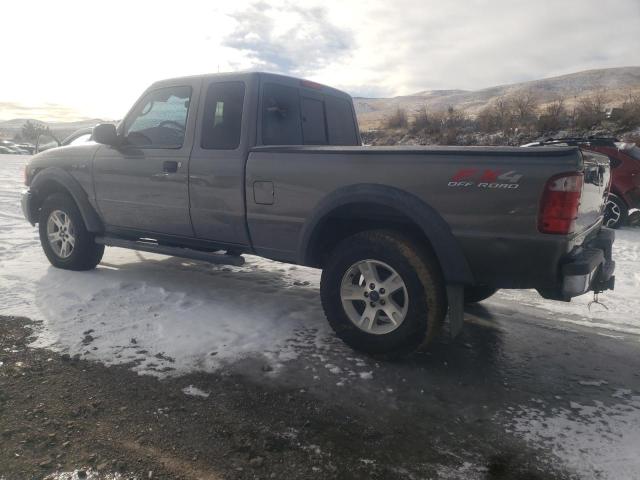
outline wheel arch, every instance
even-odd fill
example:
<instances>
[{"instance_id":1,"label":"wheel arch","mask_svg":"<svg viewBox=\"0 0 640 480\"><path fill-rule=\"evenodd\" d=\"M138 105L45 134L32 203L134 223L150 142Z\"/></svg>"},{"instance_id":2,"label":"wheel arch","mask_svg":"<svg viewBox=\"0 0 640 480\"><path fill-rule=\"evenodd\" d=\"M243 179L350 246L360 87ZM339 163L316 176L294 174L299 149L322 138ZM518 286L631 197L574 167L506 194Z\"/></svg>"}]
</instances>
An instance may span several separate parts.
<instances>
[{"instance_id":1,"label":"wheel arch","mask_svg":"<svg viewBox=\"0 0 640 480\"><path fill-rule=\"evenodd\" d=\"M297 254L299 263L309 266L322 267L323 258L334 245L347 236L366 229L377 228L390 228L400 230L429 245L433 251L440 265L444 278L448 284L473 284L473 277L461 247L453 235L448 225L438 212L425 202L411 194L396 188L377 184L359 184L338 189L325 197L312 212L302 229Z\"/></svg>"},{"instance_id":2,"label":"wheel arch","mask_svg":"<svg viewBox=\"0 0 640 480\"><path fill-rule=\"evenodd\" d=\"M30 190L32 197L29 206L31 212L31 218L38 219L38 212L46 198L53 193L60 192L68 194L72 197L78 208L81 214L87 230L91 232L102 232L104 228L102 221L94 208L91 204L86 192L77 180L71 175L63 169L56 167L48 167L36 174L31 183Z\"/></svg>"},{"instance_id":3,"label":"wheel arch","mask_svg":"<svg viewBox=\"0 0 640 480\"><path fill-rule=\"evenodd\" d=\"M628 208L630 208L628 203L626 199L622 193L616 188L612 187L609 192L609 195L617 198Z\"/></svg>"}]
</instances>

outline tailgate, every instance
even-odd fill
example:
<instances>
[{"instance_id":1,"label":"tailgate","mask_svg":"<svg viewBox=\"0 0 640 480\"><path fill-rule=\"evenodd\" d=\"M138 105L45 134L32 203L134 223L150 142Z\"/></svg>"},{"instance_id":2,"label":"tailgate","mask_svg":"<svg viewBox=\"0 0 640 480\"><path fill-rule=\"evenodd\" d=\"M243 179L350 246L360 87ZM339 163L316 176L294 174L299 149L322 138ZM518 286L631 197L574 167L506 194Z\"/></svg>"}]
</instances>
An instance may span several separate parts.
<instances>
[{"instance_id":1,"label":"tailgate","mask_svg":"<svg viewBox=\"0 0 640 480\"><path fill-rule=\"evenodd\" d=\"M583 186L578 213L578 217L576 221L576 232L579 233L586 230L602 218L609 188L611 175L609 159L607 156L590 151L581 149L584 167L583 172L584 177L583 182Z\"/></svg>"}]
</instances>

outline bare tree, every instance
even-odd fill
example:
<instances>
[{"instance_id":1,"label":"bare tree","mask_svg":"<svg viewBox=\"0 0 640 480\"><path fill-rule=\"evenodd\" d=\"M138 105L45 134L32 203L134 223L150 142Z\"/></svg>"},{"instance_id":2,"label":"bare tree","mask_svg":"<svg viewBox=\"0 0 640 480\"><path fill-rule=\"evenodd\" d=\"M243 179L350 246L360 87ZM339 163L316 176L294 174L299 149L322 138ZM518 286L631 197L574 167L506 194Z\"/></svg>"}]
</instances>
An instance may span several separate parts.
<instances>
[{"instance_id":1,"label":"bare tree","mask_svg":"<svg viewBox=\"0 0 640 480\"><path fill-rule=\"evenodd\" d=\"M564 97L560 96L552 102L546 105L543 112L538 119L537 126L539 133L543 133L547 132L556 131L562 128L567 124L568 116L565 105L565 101Z\"/></svg>"},{"instance_id":2,"label":"bare tree","mask_svg":"<svg viewBox=\"0 0 640 480\"><path fill-rule=\"evenodd\" d=\"M519 126L526 126L531 124L535 120L535 116L538 106L537 96L534 94L532 90L525 90L517 93L511 97L511 101L513 114Z\"/></svg>"},{"instance_id":3,"label":"bare tree","mask_svg":"<svg viewBox=\"0 0 640 480\"><path fill-rule=\"evenodd\" d=\"M581 98L576 105L574 113L574 119L575 123L578 128L588 129L600 125L602 121L606 119L606 110L605 110L607 95L604 90L599 90L594 95Z\"/></svg>"},{"instance_id":4,"label":"bare tree","mask_svg":"<svg viewBox=\"0 0 640 480\"><path fill-rule=\"evenodd\" d=\"M51 134L50 128L43 123L29 120L27 120L21 129L21 137L25 140L34 143L36 143L40 135L46 134L49 135Z\"/></svg>"},{"instance_id":5,"label":"bare tree","mask_svg":"<svg viewBox=\"0 0 640 480\"><path fill-rule=\"evenodd\" d=\"M493 110L496 126L500 129L505 131L511 129L513 126L513 116L510 103L506 97L502 96L497 98L493 105Z\"/></svg>"},{"instance_id":6,"label":"bare tree","mask_svg":"<svg viewBox=\"0 0 640 480\"><path fill-rule=\"evenodd\" d=\"M479 113L476 118L476 123L478 131L485 133L495 132L496 128L496 121L494 113L494 107L486 105Z\"/></svg>"},{"instance_id":7,"label":"bare tree","mask_svg":"<svg viewBox=\"0 0 640 480\"><path fill-rule=\"evenodd\" d=\"M614 119L620 126L627 129L631 129L640 126L640 95L630 93L625 100L619 109L619 111Z\"/></svg>"},{"instance_id":8,"label":"bare tree","mask_svg":"<svg viewBox=\"0 0 640 480\"><path fill-rule=\"evenodd\" d=\"M414 115L412 129L416 132L422 130L426 130L430 123L430 117L426 105L425 105Z\"/></svg>"}]
</instances>

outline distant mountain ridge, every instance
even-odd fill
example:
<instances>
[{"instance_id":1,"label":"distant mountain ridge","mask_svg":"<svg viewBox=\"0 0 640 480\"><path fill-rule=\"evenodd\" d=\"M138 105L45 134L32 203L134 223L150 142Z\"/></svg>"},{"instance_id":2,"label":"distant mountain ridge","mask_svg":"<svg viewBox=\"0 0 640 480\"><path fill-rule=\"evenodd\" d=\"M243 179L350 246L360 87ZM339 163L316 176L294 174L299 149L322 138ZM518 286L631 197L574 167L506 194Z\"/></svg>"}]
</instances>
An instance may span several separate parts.
<instances>
[{"instance_id":1,"label":"distant mountain ridge","mask_svg":"<svg viewBox=\"0 0 640 480\"><path fill-rule=\"evenodd\" d=\"M451 106L457 109L462 109L473 115L500 97L515 95L519 92L531 91L541 106L562 96L569 108L582 98L594 95L599 92L605 92L608 105L618 105L630 94L640 95L640 66L623 67L589 70L543 79L502 85L476 90L464 90L454 89L421 91L410 95L387 98L371 98L355 97L354 104L361 130L369 130L377 128L385 118L391 114L399 107L404 108L411 114L425 107L432 112L444 110ZM56 135L63 138L78 129L93 126L102 121L98 119L88 119L71 122L45 122ZM0 138L12 138L29 118L17 118L0 122Z\"/></svg>"},{"instance_id":2,"label":"distant mountain ridge","mask_svg":"<svg viewBox=\"0 0 640 480\"><path fill-rule=\"evenodd\" d=\"M23 125L28 121L47 124L58 140L62 140L77 130L88 127L92 127L99 123L105 122L104 120L98 119L88 119L69 122L45 122L38 120L26 118L18 118L5 121L0 121L0 138L12 139L15 135L21 131Z\"/></svg>"},{"instance_id":3,"label":"distant mountain ridge","mask_svg":"<svg viewBox=\"0 0 640 480\"><path fill-rule=\"evenodd\" d=\"M472 91L460 90L442 90L424 91L409 95L390 98L354 98L354 104L362 130L376 128L385 117L393 113L398 107L406 109L410 114L425 107L432 112L444 110L451 106L457 109L462 109L473 115L478 113L482 108L503 96L507 97L525 91L531 91L541 105L551 102L562 96L569 107L580 99L601 92L606 94L607 104L620 104L628 94L640 94L640 66L626 67L588 70L550 78L497 86Z\"/></svg>"}]
</instances>

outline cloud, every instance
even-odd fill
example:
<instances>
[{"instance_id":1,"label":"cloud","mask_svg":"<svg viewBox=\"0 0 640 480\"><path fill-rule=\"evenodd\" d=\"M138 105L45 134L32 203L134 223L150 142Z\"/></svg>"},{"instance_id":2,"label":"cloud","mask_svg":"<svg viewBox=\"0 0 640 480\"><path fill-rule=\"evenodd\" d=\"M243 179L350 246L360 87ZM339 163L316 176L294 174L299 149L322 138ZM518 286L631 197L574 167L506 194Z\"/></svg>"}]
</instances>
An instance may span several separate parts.
<instances>
[{"instance_id":1,"label":"cloud","mask_svg":"<svg viewBox=\"0 0 640 480\"><path fill-rule=\"evenodd\" d=\"M480 0L449 1L433 0L370 1L360 12L356 21L354 60L333 66L335 70L348 70L353 79L344 78L344 84L372 84L385 87L394 94L406 94L427 89L477 89L490 86L535 79L588 69L640 64L640 51L638 47L638 26L640 22L640 2L636 0L607 0L606 5L600 0Z\"/></svg>"},{"instance_id":2,"label":"cloud","mask_svg":"<svg viewBox=\"0 0 640 480\"><path fill-rule=\"evenodd\" d=\"M319 6L304 7L290 2L278 5L257 2L228 15L236 21L235 29L223 39L223 46L237 49L250 59L254 67L286 73L303 75L310 74L348 55L353 47L353 39L350 31L335 25L329 20L326 8Z\"/></svg>"},{"instance_id":3,"label":"cloud","mask_svg":"<svg viewBox=\"0 0 640 480\"><path fill-rule=\"evenodd\" d=\"M123 115L148 84L158 79L210 72L261 69L300 76L340 88L356 95L375 96L403 95L431 89L475 89L598 68L640 65L639 30L640 0L362 0L234 0L230 1L182 0L177 8L175 3L149 0L128 1L125 16L121 8L103 9L98 3L70 0L67 9L60 9L57 2L37 1L39 15L33 15L33 2L3 2L3 17L31 19L27 30L22 22L6 22L0 30L0 45L12 45L21 38L20 49L5 49L5 64L20 67L3 69L0 79L0 101L42 106L48 102L72 107L82 116L116 118ZM137 32L141 25L153 25L138 42L120 32ZM0 117L7 118L19 112L0 106ZM100 22L83 22L69 12L88 18L100 18ZM25 62L27 57L38 61Z\"/></svg>"}]
</instances>

